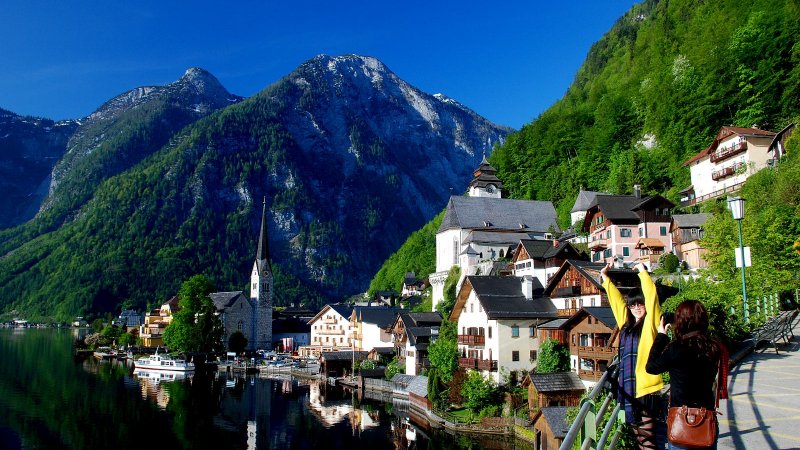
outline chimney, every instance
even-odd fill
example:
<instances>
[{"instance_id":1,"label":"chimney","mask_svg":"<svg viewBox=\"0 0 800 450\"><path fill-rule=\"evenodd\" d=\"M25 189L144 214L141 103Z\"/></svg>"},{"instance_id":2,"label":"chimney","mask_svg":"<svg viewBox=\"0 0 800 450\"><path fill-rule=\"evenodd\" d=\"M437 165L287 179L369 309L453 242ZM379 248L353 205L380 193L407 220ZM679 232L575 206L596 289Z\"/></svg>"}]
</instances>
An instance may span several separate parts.
<instances>
[{"instance_id":1,"label":"chimney","mask_svg":"<svg viewBox=\"0 0 800 450\"><path fill-rule=\"evenodd\" d=\"M559 247L559 243L558 239L553 239L552 244L553 242L553 247L555 248Z\"/></svg>"},{"instance_id":2,"label":"chimney","mask_svg":"<svg viewBox=\"0 0 800 450\"><path fill-rule=\"evenodd\" d=\"M637 184L633 186L633 195L637 198L641 198L641 186Z\"/></svg>"},{"instance_id":3,"label":"chimney","mask_svg":"<svg viewBox=\"0 0 800 450\"><path fill-rule=\"evenodd\" d=\"M533 294L533 277L529 275L521 277L521 286L522 292L526 299L527 300L532 300Z\"/></svg>"}]
</instances>

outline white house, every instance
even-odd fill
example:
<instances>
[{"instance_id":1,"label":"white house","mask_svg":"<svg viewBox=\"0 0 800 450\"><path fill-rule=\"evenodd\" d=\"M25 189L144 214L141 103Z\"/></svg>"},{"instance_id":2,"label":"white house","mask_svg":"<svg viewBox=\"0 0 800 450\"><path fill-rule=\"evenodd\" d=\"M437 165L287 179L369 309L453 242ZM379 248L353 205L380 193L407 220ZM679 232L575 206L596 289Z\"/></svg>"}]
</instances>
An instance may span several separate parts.
<instances>
[{"instance_id":1,"label":"white house","mask_svg":"<svg viewBox=\"0 0 800 450\"><path fill-rule=\"evenodd\" d=\"M772 164L774 152L769 150L777 133L758 129L722 126L711 144L684 163L690 170L692 185L682 191L681 205L686 206L693 205L709 199L729 194L738 190L747 178L754 173Z\"/></svg>"},{"instance_id":2,"label":"white house","mask_svg":"<svg viewBox=\"0 0 800 450\"><path fill-rule=\"evenodd\" d=\"M393 346L393 337L391 332L391 328L398 314L402 310L381 306L354 307L350 317L350 324L353 331L354 345L355 350L371 351L374 348Z\"/></svg>"},{"instance_id":3,"label":"white house","mask_svg":"<svg viewBox=\"0 0 800 450\"><path fill-rule=\"evenodd\" d=\"M521 374L533 368L539 342L536 331L536 326L557 317L556 309L547 297L533 297L533 277L468 276L459 290L455 305L449 319L457 322L460 366L469 369L478 370L499 384L508 381L501 376L519 379Z\"/></svg>"},{"instance_id":4,"label":"white house","mask_svg":"<svg viewBox=\"0 0 800 450\"><path fill-rule=\"evenodd\" d=\"M540 291L546 286L550 279L559 269L567 259L582 259L585 257L568 242L563 242L556 239L550 240L540 240L522 239L513 253L513 275L520 277L528 275L532 276L537 280Z\"/></svg>"},{"instance_id":5,"label":"white house","mask_svg":"<svg viewBox=\"0 0 800 450\"><path fill-rule=\"evenodd\" d=\"M311 319L308 323L310 327L310 342L309 346L300 348L300 353L304 356L319 356L323 351L327 352L345 350L352 350L353 343L352 339L353 335L353 331L350 320L352 314L353 308L347 305L337 304L328 304L320 312Z\"/></svg>"},{"instance_id":6,"label":"white house","mask_svg":"<svg viewBox=\"0 0 800 450\"><path fill-rule=\"evenodd\" d=\"M484 158L469 186L469 196L452 196L449 201L440 227L436 236L436 272L428 276L432 289L433 309L443 298L443 287L449 271L454 265L461 268L461 281L468 275L494 273L499 261L507 260L509 253L521 239L551 239L551 232L560 232L555 209L551 202L542 201L501 199L502 185L495 175L496 171Z\"/></svg>"}]
</instances>

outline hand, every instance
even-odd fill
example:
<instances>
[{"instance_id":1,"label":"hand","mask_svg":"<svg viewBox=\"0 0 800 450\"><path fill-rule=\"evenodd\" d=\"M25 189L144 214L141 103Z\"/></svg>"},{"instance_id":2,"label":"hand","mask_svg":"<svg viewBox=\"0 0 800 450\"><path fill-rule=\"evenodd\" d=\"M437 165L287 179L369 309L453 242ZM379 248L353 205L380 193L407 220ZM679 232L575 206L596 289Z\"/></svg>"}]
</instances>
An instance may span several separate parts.
<instances>
[{"instance_id":1,"label":"hand","mask_svg":"<svg viewBox=\"0 0 800 450\"><path fill-rule=\"evenodd\" d=\"M635 270L640 273L645 272L647 272L647 268L646 267L643 263L640 262L635 266Z\"/></svg>"},{"instance_id":2,"label":"hand","mask_svg":"<svg viewBox=\"0 0 800 450\"><path fill-rule=\"evenodd\" d=\"M601 281L608 279L608 277L607 273L610 268L610 264L606 264L600 272Z\"/></svg>"},{"instance_id":3,"label":"hand","mask_svg":"<svg viewBox=\"0 0 800 450\"><path fill-rule=\"evenodd\" d=\"M671 329L671 324L667 324L665 323L665 319L662 315L658 328L658 333L667 334L667 330Z\"/></svg>"}]
</instances>

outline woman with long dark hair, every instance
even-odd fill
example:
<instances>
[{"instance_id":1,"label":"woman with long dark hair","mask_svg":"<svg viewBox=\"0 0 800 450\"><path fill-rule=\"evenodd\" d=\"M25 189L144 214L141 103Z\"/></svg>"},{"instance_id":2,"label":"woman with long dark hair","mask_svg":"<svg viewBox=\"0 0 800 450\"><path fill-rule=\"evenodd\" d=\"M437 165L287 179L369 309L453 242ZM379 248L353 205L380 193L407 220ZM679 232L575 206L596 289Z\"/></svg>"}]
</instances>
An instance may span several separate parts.
<instances>
[{"instance_id":1,"label":"woman with long dark hair","mask_svg":"<svg viewBox=\"0 0 800 450\"><path fill-rule=\"evenodd\" d=\"M603 287L606 291L613 314L620 330L619 345L619 369L617 399L624 409L626 422L631 426L636 436L640 449L664 449L666 441L666 428L663 419L663 402L660 394L663 384L661 376L648 374L645 367L656 333L661 310L657 296L656 287L643 264L639 263L634 269L638 271L641 287L623 295L608 276L609 265L602 269L600 273Z\"/></svg>"},{"instance_id":2,"label":"woman with long dark hair","mask_svg":"<svg viewBox=\"0 0 800 450\"><path fill-rule=\"evenodd\" d=\"M658 333L652 346L646 366L647 373L660 374L668 371L670 375L670 406L687 406L693 408L705 408L710 411L716 411L717 398L727 398L726 380L728 357L726 347L708 334L709 322L708 315L703 304L695 300L686 300L677 307L671 327L675 338L671 341L666 333L670 326L662 318L658 328ZM720 384L715 392L714 384L721 368ZM718 436L718 430L713 445L707 448L715 449ZM670 449L682 449L670 442Z\"/></svg>"}]
</instances>

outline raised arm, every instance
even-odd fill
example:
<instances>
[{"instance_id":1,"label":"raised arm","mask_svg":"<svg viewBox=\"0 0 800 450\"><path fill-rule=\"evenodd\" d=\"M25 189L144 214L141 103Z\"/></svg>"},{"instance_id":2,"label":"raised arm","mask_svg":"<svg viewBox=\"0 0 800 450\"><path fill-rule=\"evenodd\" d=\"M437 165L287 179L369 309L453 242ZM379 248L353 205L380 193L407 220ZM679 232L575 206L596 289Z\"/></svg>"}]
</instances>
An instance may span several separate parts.
<instances>
[{"instance_id":1,"label":"raised arm","mask_svg":"<svg viewBox=\"0 0 800 450\"><path fill-rule=\"evenodd\" d=\"M608 264L600 271L601 283L607 295L609 302L611 308L618 326L620 329L627 322L627 306L620 292L607 275L610 265Z\"/></svg>"}]
</instances>

